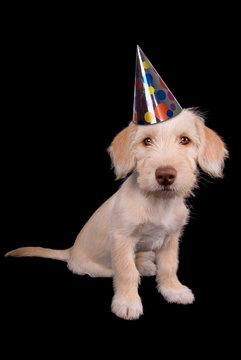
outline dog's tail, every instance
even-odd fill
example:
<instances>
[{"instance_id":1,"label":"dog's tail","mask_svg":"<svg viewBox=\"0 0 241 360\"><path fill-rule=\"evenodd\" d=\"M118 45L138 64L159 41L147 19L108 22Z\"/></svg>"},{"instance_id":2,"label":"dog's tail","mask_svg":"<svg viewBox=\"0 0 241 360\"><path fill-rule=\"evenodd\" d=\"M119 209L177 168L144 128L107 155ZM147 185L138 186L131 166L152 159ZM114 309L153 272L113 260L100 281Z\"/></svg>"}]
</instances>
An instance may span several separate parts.
<instances>
[{"instance_id":1,"label":"dog's tail","mask_svg":"<svg viewBox=\"0 0 241 360\"><path fill-rule=\"evenodd\" d=\"M39 247L23 247L16 249L6 253L4 256L6 257L10 256L19 257L41 257L55 259L64 261L68 261L72 247L68 249L62 250L57 250Z\"/></svg>"}]
</instances>

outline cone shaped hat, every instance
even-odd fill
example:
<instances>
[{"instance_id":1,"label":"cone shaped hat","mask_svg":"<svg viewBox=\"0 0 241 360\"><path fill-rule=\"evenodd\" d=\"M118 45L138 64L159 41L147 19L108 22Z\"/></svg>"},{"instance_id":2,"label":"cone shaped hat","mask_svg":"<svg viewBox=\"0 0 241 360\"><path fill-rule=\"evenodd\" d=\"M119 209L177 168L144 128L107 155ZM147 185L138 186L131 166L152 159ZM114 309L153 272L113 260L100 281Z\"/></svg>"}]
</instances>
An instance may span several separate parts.
<instances>
[{"instance_id":1,"label":"cone shaped hat","mask_svg":"<svg viewBox=\"0 0 241 360\"><path fill-rule=\"evenodd\" d=\"M137 46L136 65L135 87L134 92L134 98L133 121L135 124L142 125L152 125L172 118L180 113L182 109L180 105L155 69L150 62L139 46Z\"/></svg>"}]
</instances>

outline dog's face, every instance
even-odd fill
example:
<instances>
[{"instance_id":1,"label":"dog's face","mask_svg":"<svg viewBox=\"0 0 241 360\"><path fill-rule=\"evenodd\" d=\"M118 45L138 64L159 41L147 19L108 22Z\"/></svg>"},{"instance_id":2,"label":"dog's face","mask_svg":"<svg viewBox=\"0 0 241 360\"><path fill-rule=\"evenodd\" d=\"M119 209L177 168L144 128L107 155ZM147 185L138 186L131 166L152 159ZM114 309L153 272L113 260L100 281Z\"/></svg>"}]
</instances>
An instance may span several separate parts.
<instances>
[{"instance_id":1,"label":"dog's face","mask_svg":"<svg viewBox=\"0 0 241 360\"><path fill-rule=\"evenodd\" d=\"M204 125L204 122L199 115L190 110L183 110L179 115L172 119L155 125L136 125L132 123L115 137L111 145L108 150L111 156L117 179L125 177L130 171L134 170L137 178L137 182L141 190L147 193L165 194L165 196L170 196L177 195L188 196L195 185L197 172L197 163L206 172L215 177L221 177L224 160L228 153L222 140L216 133Z\"/></svg>"}]
</instances>

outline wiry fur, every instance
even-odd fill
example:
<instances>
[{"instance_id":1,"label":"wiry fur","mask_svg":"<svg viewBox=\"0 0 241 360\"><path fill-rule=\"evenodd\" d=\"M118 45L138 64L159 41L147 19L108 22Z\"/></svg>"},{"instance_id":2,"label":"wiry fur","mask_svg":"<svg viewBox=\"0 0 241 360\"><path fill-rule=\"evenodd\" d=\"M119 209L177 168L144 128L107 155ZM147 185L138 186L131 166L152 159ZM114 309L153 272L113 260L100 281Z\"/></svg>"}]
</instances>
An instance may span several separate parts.
<instances>
[{"instance_id":1,"label":"wiry fur","mask_svg":"<svg viewBox=\"0 0 241 360\"><path fill-rule=\"evenodd\" d=\"M148 126L142 126L132 123L115 137L108 150L110 154L117 179L124 178L132 172L117 192L102 205L92 216L80 232L73 246L66 250L56 250L28 247L17 249L9 252L5 256L36 256L47 257L66 261L70 270L81 275L87 274L93 277L114 277L114 295L112 303L112 310L117 316L127 319L137 319L143 312L138 290L141 275L145 276L156 275L158 290L167 301L185 304L193 303L194 299L192 291L180 283L176 274L178 266L178 243L181 232L188 219L188 210L185 205L185 198L191 195L193 189L196 185L198 172L197 163L205 172L214 177L221 177L224 161L228 153L222 140L216 133L204 125L204 121L199 114L191 110L183 110L180 114L171 120L159 124ZM156 168L170 166L176 170L177 174L174 183L167 188L156 181L155 174ZM181 144L180 139L183 135L190 138L191 142L186 145ZM149 147L144 145L143 140L148 137L152 138L152 143Z\"/></svg>"}]
</instances>

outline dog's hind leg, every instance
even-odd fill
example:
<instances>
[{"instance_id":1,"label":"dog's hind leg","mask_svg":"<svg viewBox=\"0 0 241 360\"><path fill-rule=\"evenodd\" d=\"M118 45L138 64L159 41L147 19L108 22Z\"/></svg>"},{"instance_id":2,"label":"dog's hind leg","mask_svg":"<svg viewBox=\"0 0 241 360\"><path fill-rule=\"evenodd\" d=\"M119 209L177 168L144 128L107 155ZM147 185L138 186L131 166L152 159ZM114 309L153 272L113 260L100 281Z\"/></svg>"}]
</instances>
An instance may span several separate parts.
<instances>
[{"instance_id":1,"label":"dog's hind leg","mask_svg":"<svg viewBox=\"0 0 241 360\"><path fill-rule=\"evenodd\" d=\"M137 268L141 276L152 276L156 275L156 274L155 253L152 251L148 251L144 252L138 252L136 253L135 262Z\"/></svg>"},{"instance_id":2,"label":"dog's hind leg","mask_svg":"<svg viewBox=\"0 0 241 360\"><path fill-rule=\"evenodd\" d=\"M112 277L113 275L113 270L102 264L96 262L86 256L82 255L77 257L75 256L71 256L68 262L68 268L74 273L80 275L88 275L92 277Z\"/></svg>"}]
</instances>

